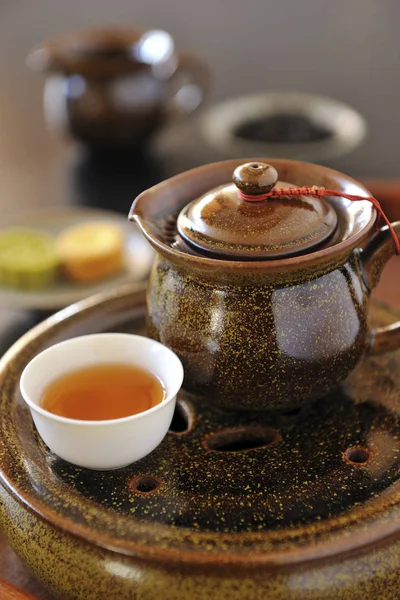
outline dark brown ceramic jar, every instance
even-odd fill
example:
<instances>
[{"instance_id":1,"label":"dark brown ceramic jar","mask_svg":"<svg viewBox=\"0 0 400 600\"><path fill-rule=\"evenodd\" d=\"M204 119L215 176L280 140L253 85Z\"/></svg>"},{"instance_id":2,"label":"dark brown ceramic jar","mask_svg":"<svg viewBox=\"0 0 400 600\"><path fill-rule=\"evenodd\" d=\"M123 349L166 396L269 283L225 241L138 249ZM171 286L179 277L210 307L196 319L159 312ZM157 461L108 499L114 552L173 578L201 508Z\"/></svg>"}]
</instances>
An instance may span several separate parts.
<instances>
[{"instance_id":1,"label":"dark brown ceramic jar","mask_svg":"<svg viewBox=\"0 0 400 600\"><path fill-rule=\"evenodd\" d=\"M233 160L205 166L177 176L141 194L134 203L130 215L158 253L149 282L148 293L148 332L179 354L185 369L185 386L189 391L206 396L223 407L248 410L291 409L320 397L342 382L366 353L392 349L400 344L399 326L372 332L368 324L369 294L378 281L383 267L394 251L394 243L386 227L374 234L377 212L369 201L352 202L341 197L326 200L303 197L268 199L258 202L247 202L239 193L239 187L248 195L267 191L274 186L317 185L342 192L369 196L368 191L349 177L321 166L286 160L268 160L270 167L264 167L257 159L238 169L244 161ZM235 184L227 185L235 168ZM396 232L400 232L400 223L395 223Z\"/></svg>"},{"instance_id":2,"label":"dark brown ceramic jar","mask_svg":"<svg viewBox=\"0 0 400 600\"><path fill-rule=\"evenodd\" d=\"M176 51L173 38L166 31L113 28L105 28L70 32L66 33L44 43L28 56L28 65L35 70L49 73L45 86L44 99L45 116L49 129L60 135L66 135L94 148L135 147L144 142L163 125L174 117L190 115L203 101L208 83L208 71L203 61L195 55Z\"/></svg>"}]
</instances>

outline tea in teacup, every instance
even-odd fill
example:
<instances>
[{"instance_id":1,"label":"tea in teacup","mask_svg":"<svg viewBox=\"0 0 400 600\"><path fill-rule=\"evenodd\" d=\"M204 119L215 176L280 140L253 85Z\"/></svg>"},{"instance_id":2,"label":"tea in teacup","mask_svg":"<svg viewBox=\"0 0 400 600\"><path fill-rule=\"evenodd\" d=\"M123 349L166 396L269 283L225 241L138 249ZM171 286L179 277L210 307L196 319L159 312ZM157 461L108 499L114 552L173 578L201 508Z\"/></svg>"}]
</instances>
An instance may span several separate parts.
<instances>
[{"instance_id":1,"label":"tea in teacup","mask_svg":"<svg viewBox=\"0 0 400 600\"><path fill-rule=\"evenodd\" d=\"M111 363L90 366L64 374L51 383L44 391L41 402L41 407L54 414L68 418L82 420L106 420L124 418L145 411L159 404L165 398L165 389L160 379L145 369L130 364Z\"/></svg>"}]
</instances>

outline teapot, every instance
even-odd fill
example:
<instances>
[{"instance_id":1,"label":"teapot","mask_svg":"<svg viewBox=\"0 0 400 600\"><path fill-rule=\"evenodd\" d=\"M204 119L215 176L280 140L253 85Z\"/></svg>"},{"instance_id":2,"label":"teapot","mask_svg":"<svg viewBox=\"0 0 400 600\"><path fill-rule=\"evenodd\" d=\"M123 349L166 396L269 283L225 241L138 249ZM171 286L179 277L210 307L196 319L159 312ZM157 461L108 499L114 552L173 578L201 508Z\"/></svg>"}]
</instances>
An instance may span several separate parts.
<instances>
[{"instance_id":1,"label":"teapot","mask_svg":"<svg viewBox=\"0 0 400 600\"><path fill-rule=\"evenodd\" d=\"M209 74L205 62L195 54L177 51L173 37L166 31L155 29L143 29L120 27L98 27L63 33L45 42L30 52L27 65L34 70L48 74L44 91L44 113L49 130L61 136L68 136L94 149L137 148L146 142L167 123L178 117L190 116L203 102L208 88Z\"/></svg>"},{"instance_id":2,"label":"teapot","mask_svg":"<svg viewBox=\"0 0 400 600\"><path fill-rule=\"evenodd\" d=\"M370 195L364 187L346 175L319 165L283 159L251 159L219 162L185 172L159 184L140 194L132 205L129 218L137 224L157 253L148 282L147 301L147 334L174 350L182 361L185 373L184 387L199 398L224 408L250 410L292 410L327 394L344 380L366 354L391 350L400 346L400 323L374 330L369 326L368 310L371 291L377 284L384 265L396 251L391 231L400 234L400 221L375 231L379 213L369 200L351 201L340 194ZM284 189L314 185L332 189L333 197L285 196ZM271 189L283 191L280 197L267 197Z\"/></svg>"}]
</instances>

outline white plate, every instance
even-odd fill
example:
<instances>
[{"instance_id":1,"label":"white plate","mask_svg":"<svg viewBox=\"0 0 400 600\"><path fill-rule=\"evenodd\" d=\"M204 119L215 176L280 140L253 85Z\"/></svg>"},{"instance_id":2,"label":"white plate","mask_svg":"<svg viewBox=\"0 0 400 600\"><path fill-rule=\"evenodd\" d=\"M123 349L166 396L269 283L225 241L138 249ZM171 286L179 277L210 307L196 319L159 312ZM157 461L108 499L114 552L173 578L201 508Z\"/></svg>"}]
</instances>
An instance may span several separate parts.
<instances>
[{"instance_id":1,"label":"white plate","mask_svg":"<svg viewBox=\"0 0 400 600\"><path fill-rule=\"evenodd\" d=\"M282 92L268 92L242 96L226 100L212 107L202 119L202 133L209 143L223 152L225 156L268 156L276 158L287 158L317 162L342 156L355 149L365 138L367 131L366 121L358 112L349 106L335 99L319 95L294 92L280 91ZM235 132L239 126L259 118L277 115L299 114L310 119L314 124L325 127L333 133L327 139L297 143L278 143L250 140L237 136Z\"/></svg>"},{"instance_id":2,"label":"white plate","mask_svg":"<svg viewBox=\"0 0 400 600\"><path fill-rule=\"evenodd\" d=\"M42 208L32 212L9 216L3 216L1 220L0 232L11 227L23 227L40 230L51 234L56 235L66 228L87 221L107 222L117 224L125 234L125 244L126 264L125 269L117 275L92 284L79 284L63 280L58 281L54 285L38 290L18 290L0 286L0 308L43 310L57 310L98 292L129 282L140 282L146 280L154 255L154 251L134 224L129 222L127 217L110 211L86 208L68 207L60 208Z\"/></svg>"}]
</instances>

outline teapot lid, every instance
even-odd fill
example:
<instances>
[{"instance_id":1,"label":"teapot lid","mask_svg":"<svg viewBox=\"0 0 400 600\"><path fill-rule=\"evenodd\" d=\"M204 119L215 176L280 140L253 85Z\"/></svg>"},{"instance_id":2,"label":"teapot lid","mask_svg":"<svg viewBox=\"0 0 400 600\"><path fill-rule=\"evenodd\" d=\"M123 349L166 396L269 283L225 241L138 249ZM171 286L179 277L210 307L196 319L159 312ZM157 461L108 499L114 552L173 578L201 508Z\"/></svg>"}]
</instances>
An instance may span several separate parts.
<instances>
[{"instance_id":1,"label":"teapot lid","mask_svg":"<svg viewBox=\"0 0 400 600\"><path fill-rule=\"evenodd\" d=\"M262 162L251 162L240 166L233 172L233 184L220 186L188 204L179 214L177 222L178 232L188 245L199 251L231 259L237 258L261 260L286 257L307 252L327 241L335 231L337 224L337 213L325 199L302 196L285 196L274 198L262 196L273 190L286 189L294 186L289 183L278 181L278 174L274 167Z\"/></svg>"}]
</instances>

